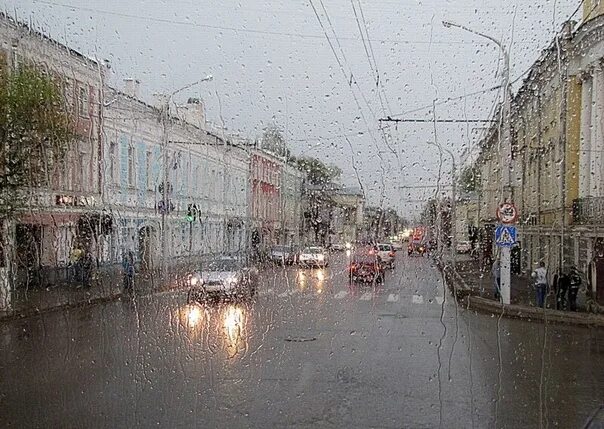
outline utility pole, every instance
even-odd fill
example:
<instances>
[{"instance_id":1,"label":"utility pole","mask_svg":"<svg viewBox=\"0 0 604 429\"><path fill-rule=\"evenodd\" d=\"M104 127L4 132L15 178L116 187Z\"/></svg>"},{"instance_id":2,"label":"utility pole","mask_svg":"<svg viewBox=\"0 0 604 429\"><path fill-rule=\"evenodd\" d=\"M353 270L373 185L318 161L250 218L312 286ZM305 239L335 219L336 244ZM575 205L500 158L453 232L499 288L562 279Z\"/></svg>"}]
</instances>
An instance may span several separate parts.
<instances>
[{"instance_id":1,"label":"utility pole","mask_svg":"<svg viewBox=\"0 0 604 429\"><path fill-rule=\"evenodd\" d=\"M511 181L512 167L511 128L511 101L510 74L510 61L508 52L504 45L498 40L488 35L479 32L465 26L446 21L443 21L443 25L447 28L455 27L483 38L485 38L497 45L501 52L504 60L502 82L501 88L504 88L502 116L503 121L502 138L502 143L500 143L502 183L502 203L513 203L513 189ZM501 296L503 304L510 304L511 290L511 247L502 247L500 252L501 288Z\"/></svg>"}]
</instances>

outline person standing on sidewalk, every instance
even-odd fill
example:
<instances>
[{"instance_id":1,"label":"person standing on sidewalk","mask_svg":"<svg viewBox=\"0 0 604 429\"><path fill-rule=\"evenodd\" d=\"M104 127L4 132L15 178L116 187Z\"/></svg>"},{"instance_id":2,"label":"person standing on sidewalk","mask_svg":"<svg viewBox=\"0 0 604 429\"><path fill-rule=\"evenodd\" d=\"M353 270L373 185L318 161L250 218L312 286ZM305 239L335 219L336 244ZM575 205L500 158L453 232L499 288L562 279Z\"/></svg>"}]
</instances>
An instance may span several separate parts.
<instances>
[{"instance_id":1,"label":"person standing on sidewalk","mask_svg":"<svg viewBox=\"0 0 604 429\"><path fill-rule=\"evenodd\" d=\"M534 280L535 284L536 298L537 306L543 308L545 304L545 299L547 292L548 287L547 276L547 270L545 267L545 262L541 261L539 264L539 267L532 272L531 276Z\"/></svg>"},{"instance_id":2,"label":"person standing on sidewalk","mask_svg":"<svg viewBox=\"0 0 604 429\"><path fill-rule=\"evenodd\" d=\"M556 292L556 310L565 310L566 308L567 294L569 290L570 281L569 277L564 269L560 269L555 282Z\"/></svg>"},{"instance_id":3,"label":"person standing on sidewalk","mask_svg":"<svg viewBox=\"0 0 604 429\"><path fill-rule=\"evenodd\" d=\"M569 311L577 311L577 302L576 304L578 292L581 285L581 278L577 268L573 266L570 271L569 280L569 289L568 293Z\"/></svg>"},{"instance_id":4,"label":"person standing on sidewalk","mask_svg":"<svg viewBox=\"0 0 604 429\"><path fill-rule=\"evenodd\" d=\"M496 300L500 300L500 295L501 275L500 262L497 258L492 264L491 273L493 280L494 293L494 297Z\"/></svg>"},{"instance_id":5,"label":"person standing on sidewalk","mask_svg":"<svg viewBox=\"0 0 604 429\"><path fill-rule=\"evenodd\" d=\"M124 289L128 290L132 290L134 285L135 268L134 265L134 256L132 251L128 251L124 256L122 261L123 275L124 285Z\"/></svg>"},{"instance_id":6,"label":"person standing on sidewalk","mask_svg":"<svg viewBox=\"0 0 604 429\"><path fill-rule=\"evenodd\" d=\"M89 287L91 278L94 261L92 255L90 251L86 250L84 255L82 258L82 287Z\"/></svg>"}]
</instances>

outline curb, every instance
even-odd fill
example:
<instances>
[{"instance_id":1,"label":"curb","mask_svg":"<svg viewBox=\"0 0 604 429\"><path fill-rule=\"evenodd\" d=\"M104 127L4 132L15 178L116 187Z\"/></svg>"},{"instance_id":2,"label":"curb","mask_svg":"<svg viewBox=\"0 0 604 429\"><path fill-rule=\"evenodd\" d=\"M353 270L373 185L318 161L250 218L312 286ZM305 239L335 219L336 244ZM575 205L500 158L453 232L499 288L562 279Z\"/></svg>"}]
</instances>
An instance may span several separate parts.
<instances>
[{"instance_id":1,"label":"curb","mask_svg":"<svg viewBox=\"0 0 604 429\"><path fill-rule=\"evenodd\" d=\"M565 311L533 307L515 304L503 304L484 298L476 296L468 296L466 301L468 309L479 311L489 314L511 318L540 321L555 323L579 325L600 327L604 327L604 316L590 313L577 313Z\"/></svg>"},{"instance_id":2,"label":"curb","mask_svg":"<svg viewBox=\"0 0 604 429\"><path fill-rule=\"evenodd\" d=\"M443 265L441 261L437 261L437 265L444 275L446 280L452 279L449 285L449 289L455 294L457 303L462 305L464 308L477 311L488 314L531 321L538 321L586 326L604 327L604 316L591 313L579 313L549 309L545 309L517 304L504 304L485 298L473 295L472 290L466 283L459 273L448 265Z\"/></svg>"}]
</instances>

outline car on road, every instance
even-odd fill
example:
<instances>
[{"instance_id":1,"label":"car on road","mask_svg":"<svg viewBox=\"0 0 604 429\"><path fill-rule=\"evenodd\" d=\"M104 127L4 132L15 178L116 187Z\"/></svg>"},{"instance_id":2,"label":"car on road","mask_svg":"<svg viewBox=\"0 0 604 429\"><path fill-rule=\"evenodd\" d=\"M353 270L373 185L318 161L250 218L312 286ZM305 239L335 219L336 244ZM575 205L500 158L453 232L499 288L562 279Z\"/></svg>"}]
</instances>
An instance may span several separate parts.
<instances>
[{"instance_id":1,"label":"car on road","mask_svg":"<svg viewBox=\"0 0 604 429\"><path fill-rule=\"evenodd\" d=\"M471 243L468 241L461 241L457 243L456 248L456 252L462 254L470 253L472 249Z\"/></svg>"},{"instance_id":2,"label":"car on road","mask_svg":"<svg viewBox=\"0 0 604 429\"><path fill-rule=\"evenodd\" d=\"M392 241L391 243L395 251L398 251L403 249L403 243L400 241Z\"/></svg>"},{"instance_id":3,"label":"car on road","mask_svg":"<svg viewBox=\"0 0 604 429\"><path fill-rule=\"evenodd\" d=\"M335 251L342 251L346 250L346 245L342 243L332 243L330 246L330 250Z\"/></svg>"},{"instance_id":4,"label":"car on road","mask_svg":"<svg viewBox=\"0 0 604 429\"><path fill-rule=\"evenodd\" d=\"M426 243L420 240L411 240L408 245L407 251L409 256L417 254L418 255L422 256L428 251Z\"/></svg>"},{"instance_id":5,"label":"car on road","mask_svg":"<svg viewBox=\"0 0 604 429\"><path fill-rule=\"evenodd\" d=\"M328 263L327 253L323 247L317 246L310 246L303 249L300 253L298 258L298 262L301 266L320 267L326 267Z\"/></svg>"},{"instance_id":6,"label":"car on road","mask_svg":"<svg viewBox=\"0 0 604 429\"><path fill-rule=\"evenodd\" d=\"M277 264L284 265L291 265L295 263L297 259L297 252L293 246L285 245L275 245L270 249L269 256L270 261Z\"/></svg>"},{"instance_id":7,"label":"car on road","mask_svg":"<svg viewBox=\"0 0 604 429\"><path fill-rule=\"evenodd\" d=\"M348 268L350 279L354 282L368 282L383 283L385 276L385 269L378 256L375 252L370 253L360 253L353 255L351 262Z\"/></svg>"},{"instance_id":8,"label":"car on road","mask_svg":"<svg viewBox=\"0 0 604 429\"><path fill-rule=\"evenodd\" d=\"M188 302L201 301L211 298L224 298L237 299L250 298L255 295L258 283L259 272L256 268L250 265L246 259L235 257L223 257L206 264L201 270L191 273L188 278L189 285L188 298Z\"/></svg>"},{"instance_id":9,"label":"car on road","mask_svg":"<svg viewBox=\"0 0 604 429\"><path fill-rule=\"evenodd\" d=\"M381 262L390 269L394 269L395 263L395 251L393 245L389 243L380 243L375 245L375 250Z\"/></svg>"}]
</instances>

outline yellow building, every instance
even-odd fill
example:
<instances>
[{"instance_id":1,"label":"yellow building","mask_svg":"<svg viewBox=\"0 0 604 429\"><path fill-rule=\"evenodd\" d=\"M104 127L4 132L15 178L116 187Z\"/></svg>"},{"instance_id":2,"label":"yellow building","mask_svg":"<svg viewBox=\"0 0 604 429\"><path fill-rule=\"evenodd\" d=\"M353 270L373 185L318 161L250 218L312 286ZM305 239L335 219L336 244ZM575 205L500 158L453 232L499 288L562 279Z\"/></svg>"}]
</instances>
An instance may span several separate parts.
<instances>
[{"instance_id":1,"label":"yellow building","mask_svg":"<svg viewBox=\"0 0 604 429\"><path fill-rule=\"evenodd\" d=\"M518 224L518 236L522 269L529 272L537 261L545 261L552 275L559 268L575 265L590 279L593 296L603 301L604 255L604 39L604 2L586 1L582 23L567 22L556 38L533 65L513 99L511 117L513 199L521 214ZM481 171L481 190L479 210L485 253L493 252L492 231L496 223L495 212L497 207L503 200L501 181L501 119L499 110L480 143L481 152L475 164Z\"/></svg>"}]
</instances>

